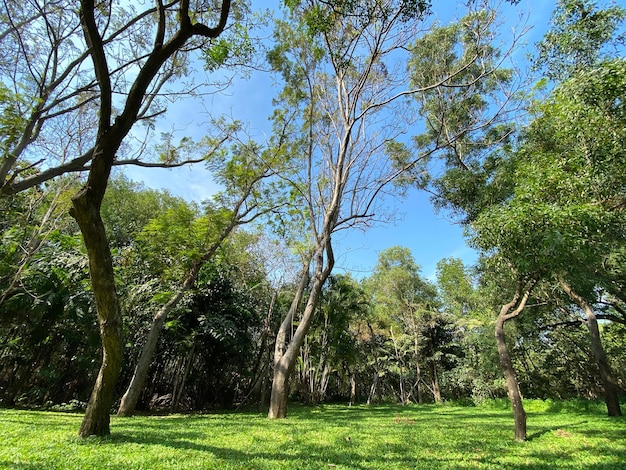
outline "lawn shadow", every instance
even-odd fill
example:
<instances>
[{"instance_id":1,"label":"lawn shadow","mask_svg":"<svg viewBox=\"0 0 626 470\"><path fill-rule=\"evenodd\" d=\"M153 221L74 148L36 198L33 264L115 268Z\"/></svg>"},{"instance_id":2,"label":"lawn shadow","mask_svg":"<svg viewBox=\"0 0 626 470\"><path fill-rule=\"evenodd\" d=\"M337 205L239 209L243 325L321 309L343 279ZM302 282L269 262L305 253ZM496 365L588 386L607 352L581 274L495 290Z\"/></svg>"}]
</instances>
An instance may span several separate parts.
<instances>
[{"instance_id":1,"label":"lawn shadow","mask_svg":"<svg viewBox=\"0 0 626 470\"><path fill-rule=\"evenodd\" d=\"M588 423L588 419L577 423L565 424L547 427L544 428L527 436L527 441L531 441L540 437L548 433L575 427L583 425ZM565 432L567 431L562 431Z\"/></svg>"},{"instance_id":2,"label":"lawn shadow","mask_svg":"<svg viewBox=\"0 0 626 470\"><path fill-rule=\"evenodd\" d=\"M352 469L361 470L372 468L364 459L363 455L349 448L349 443L339 449L331 446L301 443L295 448L287 446L286 451L263 450L262 443L257 446L243 450L225 446L197 442L206 433L198 432L190 432L178 433L174 437L164 436L153 431L149 431L142 434L117 433L105 438L92 442L98 445L106 444L117 445L125 443L148 447L152 446L169 447L178 450L191 450L198 453L210 454L227 466L239 467L249 462L259 459L269 468L280 467L282 463L291 462L290 467L306 462L316 468L324 468L345 465ZM88 446L90 441L84 441Z\"/></svg>"}]
</instances>

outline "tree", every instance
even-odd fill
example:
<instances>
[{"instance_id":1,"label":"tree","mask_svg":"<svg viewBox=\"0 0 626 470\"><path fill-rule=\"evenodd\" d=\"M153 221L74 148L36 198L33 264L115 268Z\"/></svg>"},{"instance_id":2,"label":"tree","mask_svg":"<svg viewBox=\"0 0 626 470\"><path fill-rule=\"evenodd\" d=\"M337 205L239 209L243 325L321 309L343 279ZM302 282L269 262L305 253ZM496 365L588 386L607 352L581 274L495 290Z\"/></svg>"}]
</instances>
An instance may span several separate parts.
<instances>
[{"instance_id":1,"label":"tree","mask_svg":"<svg viewBox=\"0 0 626 470\"><path fill-rule=\"evenodd\" d=\"M421 277L419 267L408 249L400 247L393 247L381 252L373 273L367 282L372 297L372 304L379 324L385 325L394 346L394 351L398 360L400 380L400 402L407 403L413 397L420 403L424 401L423 390L425 384L430 390L436 402L442 402L438 366L444 345L437 340L437 330L444 328L444 320L439 311L439 303L435 286ZM405 377L414 379L412 385L405 390ZM407 362L409 366L407 372L403 370ZM408 360L404 360L405 350L408 354Z\"/></svg>"},{"instance_id":2,"label":"tree","mask_svg":"<svg viewBox=\"0 0 626 470\"><path fill-rule=\"evenodd\" d=\"M551 28L537 46L538 51L537 55L533 60L534 69L544 72L546 77L556 82L562 82L588 67L591 67L614 55L619 47L624 45L624 33L620 33L620 28L626 16L626 11L621 6L615 5L598 8L597 2L593 0L559 0L553 12L551 22Z\"/></svg>"},{"instance_id":3,"label":"tree","mask_svg":"<svg viewBox=\"0 0 626 470\"><path fill-rule=\"evenodd\" d=\"M442 313L452 320L454 327L454 341L452 351L453 368L444 375L444 385L449 396L461 399L471 397L476 403L490 398L499 397L502 389L498 386L498 356L493 339L491 327L492 319L487 293L481 291L478 269L467 268L459 258L444 258L437 263L437 288Z\"/></svg>"},{"instance_id":4,"label":"tree","mask_svg":"<svg viewBox=\"0 0 626 470\"><path fill-rule=\"evenodd\" d=\"M183 220L175 230L173 240L153 245L155 251L162 250L164 246L175 246L174 250L182 251L181 247L190 242L191 251L178 253L189 262L183 264L186 268L180 275L181 282L169 298L156 312L129 385L122 398L117 415L124 416L132 414L138 400L157 346L158 338L168 315L179 303L187 291L193 287L204 264L209 263L227 239L237 228L253 222L260 217L278 208L281 192L276 185L266 181L283 169L279 166L287 161L281 151L260 152L255 143L246 143L233 147L233 154L228 162L220 161L211 165L215 179L227 188L214 197L216 208L207 203L206 217L199 220ZM181 236L175 232L196 226L189 236ZM156 226L155 233L167 236L168 227ZM170 214L177 218L179 214Z\"/></svg>"},{"instance_id":5,"label":"tree","mask_svg":"<svg viewBox=\"0 0 626 470\"><path fill-rule=\"evenodd\" d=\"M474 34L476 50L438 74L410 83L409 74L401 72L407 60L407 43L412 54L421 46L416 39L425 28L431 3L419 1L379 3L330 2L321 4L305 1L290 4L290 18L294 26L279 22L276 31L277 45L269 55L272 66L282 74L285 84L279 100L282 106L274 115L278 122L289 123L293 130L291 140L294 154L301 156L303 172L292 179L294 200L298 201L302 226L311 235L304 241L303 276L294 301L277 334L270 418L286 416L287 383L318 304L323 286L333 270L335 259L331 237L341 230L386 219L380 195L392 189L390 183L443 146L449 145L470 129L458 128L443 142L435 140L415 156L399 139L413 123L413 114L404 97L451 86L463 88L495 73L495 65L484 46L485 34ZM298 327L289 338L289 334L307 284L309 289ZM481 63L480 71L468 84L461 78L467 67ZM495 18L488 15L487 22Z\"/></svg>"},{"instance_id":6,"label":"tree","mask_svg":"<svg viewBox=\"0 0 626 470\"><path fill-rule=\"evenodd\" d=\"M604 56L601 48L612 38L623 15L620 8L597 12L587 2L561 2L562 10L555 10L556 26L540 46L545 57L550 57L547 69L549 76L566 81L558 86L548 101L539 105L544 117L535 119L523 134L518 147L506 139L500 150L490 154L466 152L453 151L444 175L434 182L441 206L451 208L464 216L474 246L491 256L495 266L507 266L513 275L499 276L517 285L510 301L502 304L496 327L496 338L516 418L516 438L525 439L525 418L519 397L519 387L504 339L504 322L518 316L527 301L532 289L540 280L591 279L601 266L600 260L622 243L618 210L622 204L619 192L620 159L615 159L616 144L621 141L621 106L609 89L615 91L613 79L603 79L615 65L605 61L606 70L597 61ZM594 281L586 283L586 292L592 292ZM496 137L507 135L498 130ZM459 159L464 153L470 160Z\"/></svg>"},{"instance_id":7,"label":"tree","mask_svg":"<svg viewBox=\"0 0 626 470\"><path fill-rule=\"evenodd\" d=\"M98 127L93 146L89 153L93 156L86 184L73 198L71 214L76 220L81 230L88 255L91 280L97 309L103 348L102 364L78 434L83 437L91 435L105 435L110 433L109 414L122 359L121 314L116 290L111 253L100 210L112 167L121 144L137 121L141 111L151 98L146 92L164 64L171 59L195 36L216 39L224 30L230 9L230 0L225 0L221 6L216 27L209 27L201 23L192 21L189 2L183 1L178 4L177 20L170 23L171 31L167 27L169 11L162 3L158 2L158 23L155 33L154 46L140 66L134 82L126 94L121 113L115 114L113 91L103 32L110 11L97 9L93 0L82 0L80 11L80 19L99 91ZM206 17L199 16L200 22Z\"/></svg>"},{"instance_id":8,"label":"tree","mask_svg":"<svg viewBox=\"0 0 626 470\"><path fill-rule=\"evenodd\" d=\"M497 317L495 327L495 334L501 367L505 377L507 385L507 392L512 405L514 418L514 427L515 439L519 441L526 441L527 431L527 425L526 427L527 416L524 409L518 379L507 347L504 327L506 322L518 316L524 309L531 293L536 282L533 278L528 279L518 278L516 288L511 300L507 303L502 305Z\"/></svg>"},{"instance_id":9,"label":"tree","mask_svg":"<svg viewBox=\"0 0 626 470\"><path fill-rule=\"evenodd\" d=\"M313 323L301 350L297 368L299 373L300 389L304 400L310 403L323 402L328 395L337 397L343 394L342 389L350 389L350 402L354 401L354 376L358 355L354 330L350 327L366 314L368 305L365 293L351 277L346 275L332 275L323 291L319 307L321 312ZM335 386L333 389L330 381L335 378ZM333 393L329 393L330 386Z\"/></svg>"}]
</instances>

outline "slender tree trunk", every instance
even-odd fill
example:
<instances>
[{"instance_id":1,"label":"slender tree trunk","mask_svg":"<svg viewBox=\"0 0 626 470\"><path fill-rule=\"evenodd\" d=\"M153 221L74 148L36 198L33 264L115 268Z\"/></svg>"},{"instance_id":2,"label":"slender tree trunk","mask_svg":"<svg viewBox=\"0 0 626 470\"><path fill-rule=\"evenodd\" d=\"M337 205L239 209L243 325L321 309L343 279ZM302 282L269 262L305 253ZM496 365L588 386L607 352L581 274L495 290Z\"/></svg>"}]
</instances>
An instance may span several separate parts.
<instances>
[{"instance_id":1,"label":"slender tree trunk","mask_svg":"<svg viewBox=\"0 0 626 470\"><path fill-rule=\"evenodd\" d=\"M178 303L184 294L184 290L181 290L171 299L156 313L154 317L144 345L141 351L139 358L129 385L123 396L117 412L118 416L129 416L133 414L144 386L145 381L157 347L159 338L165 321L169 313Z\"/></svg>"},{"instance_id":2,"label":"slender tree trunk","mask_svg":"<svg viewBox=\"0 0 626 470\"><path fill-rule=\"evenodd\" d=\"M577 293L565 282L561 281L561 286L571 299L584 311L586 318L586 324L589 331L589 335L592 353L597 364L603 384L608 417L622 416L622 413L619 401L619 387L614 375L609 364L602 344L596 315L588 302Z\"/></svg>"},{"instance_id":3,"label":"slender tree trunk","mask_svg":"<svg viewBox=\"0 0 626 470\"><path fill-rule=\"evenodd\" d=\"M176 391L172 393L172 400L170 410L170 412L174 412L178 411L178 407L183 395L186 384L188 378L194 361L196 344L194 340L191 349L187 356L185 363L184 369L182 374L182 378L179 383Z\"/></svg>"},{"instance_id":4,"label":"slender tree trunk","mask_svg":"<svg viewBox=\"0 0 626 470\"><path fill-rule=\"evenodd\" d=\"M91 435L105 435L110 433L110 409L113 402L115 386L120 373L122 357L122 318L115 286L111 254L104 226L100 214L100 209L116 154L122 142L137 121L148 87L165 62L186 44L188 39L196 35L207 37L218 37L224 30L230 9L230 0L222 1L219 22L215 28L192 22L189 16L188 3L182 2L179 12L180 18L179 27L164 45L162 40L165 29L165 16L161 16L156 34L159 39L139 70L125 100L122 113L113 120L113 89L104 45L95 16L96 6L94 0L80 0L80 20L84 35L93 63L94 71L100 91L100 99L98 131L93 149L93 156L86 185L72 200L71 214L76 220L81 230L88 255L92 285L98 316L103 352L103 361L79 433L83 437Z\"/></svg>"},{"instance_id":5,"label":"slender tree trunk","mask_svg":"<svg viewBox=\"0 0 626 470\"><path fill-rule=\"evenodd\" d=\"M435 402L439 404L443 402L441 391L438 379L438 375L437 371L436 362L432 361L431 365L432 371L432 385L433 395Z\"/></svg>"},{"instance_id":6,"label":"slender tree trunk","mask_svg":"<svg viewBox=\"0 0 626 470\"><path fill-rule=\"evenodd\" d=\"M356 397L356 374L352 372L350 380L350 395L349 406L351 406L355 403Z\"/></svg>"},{"instance_id":7,"label":"slender tree trunk","mask_svg":"<svg viewBox=\"0 0 626 470\"><path fill-rule=\"evenodd\" d=\"M495 335L500 364L506 380L508 395L511 402L514 416L515 439L519 441L526 441L527 429L526 423L527 417L523 405L522 396L519 388L519 384L506 343L505 338L504 326L506 321L519 315L522 311L530 294L534 282L533 281L522 297L522 282L518 283L516 292L511 302L503 305L497 318L495 328Z\"/></svg>"},{"instance_id":8,"label":"slender tree trunk","mask_svg":"<svg viewBox=\"0 0 626 470\"><path fill-rule=\"evenodd\" d=\"M399 367L399 389L400 401L402 405L405 405L407 402L404 391L404 371L402 358L400 354L398 346L393 332L393 328L391 326L390 330L390 334L394 348L395 355L397 360L397 363Z\"/></svg>"},{"instance_id":9,"label":"slender tree trunk","mask_svg":"<svg viewBox=\"0 0 626 470\"><path fill-rule=\"evenodd\" d=\"M420 354L419 341L419 335L415 323L414 317L412 317L413 342L413 346L414 350L413 353L416 372L416 378L415 383L413 387L417 392L417 399L419 404L423 404L423 395L421 383L421 369L419 363Z\"/></svg>"},{"instance_id":10,"label":"slender tree trunk","mask_svg":"<svg viewBox=\"0 0 626 470\"><path fill-rule=\"evenodd\" d=\"M367 401L367 405L371 405L376 394L377 387L379 378L379 371L375 371L372 383L370 390Z\"/></svg>"},{"instance_id":11,"label":"slender tree trunk","mask_svg":"<svg viewBox=\"0 0 626 470\"><path fill-rule=\"evenodd\" d=\"M523 405L522 398L516 374L506 345L504 329L505 320L500 315L496 322L496 328L495 333L500 363L502 369L506 380L508 394L512 405L514 417L515 429L515 439L522 441L526 439L526 424L527 418Z\"/></svg>"},{"instance_id":12,"label":"slender tree trunk","mask_svg":"<svg viewBox=\"0 0 626 470\"><path fill-rule=\"evenodd\" d=\"M424 401L421 372L421 368L418 361L416 361L416 382L417 392L418 404L422 404L425 402Z\"/></svg>"}]
</instances>

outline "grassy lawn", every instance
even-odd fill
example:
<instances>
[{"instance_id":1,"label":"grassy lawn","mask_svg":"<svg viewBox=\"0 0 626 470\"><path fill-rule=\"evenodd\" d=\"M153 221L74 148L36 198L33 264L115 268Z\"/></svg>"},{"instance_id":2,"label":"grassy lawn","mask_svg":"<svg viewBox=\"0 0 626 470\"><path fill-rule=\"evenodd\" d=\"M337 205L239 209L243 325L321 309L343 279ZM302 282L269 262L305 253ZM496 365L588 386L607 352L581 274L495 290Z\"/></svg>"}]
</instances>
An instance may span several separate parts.
<instances>
[{"instance_id":1,"label":"grassy lawn","mask_svg":"<svg viewBox=\"0 0 626 470\"><path fill-rule=\"evenodd\" d=\"M0 468L31 469L296 469L532 469L576 468L597 469L626 469L626 418L607 418L601 405L592 404L527 401L529 441L521 443L513 441L512 417L507 405L502 402L476 407L422 405L406 406L349 407L337 405L310 407L291 406L287 420L270 421L262 414L250 412L120 418L112 417L112 437L79 439L76 435L82 416L75 414L0 409Z\"/></svg>"}]
</instances>

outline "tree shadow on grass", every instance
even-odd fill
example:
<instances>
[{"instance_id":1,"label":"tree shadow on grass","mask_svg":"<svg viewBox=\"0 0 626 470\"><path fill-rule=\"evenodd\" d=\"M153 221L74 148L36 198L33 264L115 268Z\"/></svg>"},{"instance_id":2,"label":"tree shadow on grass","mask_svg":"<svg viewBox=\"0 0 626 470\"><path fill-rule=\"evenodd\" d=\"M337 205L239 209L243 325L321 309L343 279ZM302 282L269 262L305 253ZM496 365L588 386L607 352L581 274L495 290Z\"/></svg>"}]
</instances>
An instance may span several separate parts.
<instances>
[{"instance_id":1,"label":"tree shadow on grass","mask_svg":"<svg viewBox=\"0 0 626 470\"><path fill-rule=\"evenodd\" d=\"M39 463L17 463L6 461L0 460L0 468L5 469L27 470L30 469L40 470L44 467Z\"/></svg>"},{"instance_id":2,"label":"tree shadow on grass","mask_svg":"<svg viewBox=\"0 0 626 470\"><path fill-rule=\"evenodd\" d=\"M546 427L527 436L527 441L531 441L543 436L551 432L554 432L565 429L569 429L589 423L586 419L585 421L581 421L577 423L565 424L561 424L553 426Z\"/></svg>"},{"instance_id":3,"label":"tree shadow on grass","mask_svg":"<svg viewBox=\"0 0 626 470\"><path fill-rule=\"evenodd\" d=\"M296 448L288 447L286 451L264 450L262 445L244 450L223 446L193 442L179 438L171 438L155 440L126 435L116 437L114 441L148 445L168 446L178 450L191 450L201 453L208 453L223 463L225 467L247 468L246 463L254 466L251 468L295 468L299 469L310 468L314 469L340 467L358 470L393 468L441 468L443 463L444 468L476 468L472 466L450 466L454 462L427 454L421 455L417 458L413 455L407 455L405 447L399 446L397 450L390 446L383 452L375 452L369 455L355 448L347 441L345 445L327 445L299 443Z\"/></svg>"}]
</instances>

